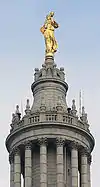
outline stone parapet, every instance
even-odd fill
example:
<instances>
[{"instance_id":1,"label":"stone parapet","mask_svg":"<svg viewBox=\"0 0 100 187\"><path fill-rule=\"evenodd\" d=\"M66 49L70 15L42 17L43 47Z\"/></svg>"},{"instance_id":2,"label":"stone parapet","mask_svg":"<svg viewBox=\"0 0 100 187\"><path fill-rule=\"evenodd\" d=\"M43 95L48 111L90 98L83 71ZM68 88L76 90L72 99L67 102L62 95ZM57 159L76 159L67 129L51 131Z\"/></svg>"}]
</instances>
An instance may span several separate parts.
<instances>
[{"instance_id":1,"label":"stone parapet","mask_svg":"<svg viewBox=\"0 0 100 187\"><path fill-rule=\"evenodd\" d=\"M81 128L89 132L89 125L79 120L78 121L78 117L71 115L73 114L64 113L61 111L62 112L58 111L60 112L56 111L57 112L53 111L55 112L51 111L46 111L48 112L41 111L43 112L34 113L27 116L24 117L26 118L22 117L24 118L17 123L13 124L13 129L12 127L10 132L12 132L17 129L22 128L24 126L32 124L34 125L38 124L36 125L43 123L43 122L46 123L44 122L48 123L52 122L56 123L60 122L61 124L62 126L62 124L66 125L70 125ZM26 122L27 120L27 124Z\"/></svg>"}]
</instances>

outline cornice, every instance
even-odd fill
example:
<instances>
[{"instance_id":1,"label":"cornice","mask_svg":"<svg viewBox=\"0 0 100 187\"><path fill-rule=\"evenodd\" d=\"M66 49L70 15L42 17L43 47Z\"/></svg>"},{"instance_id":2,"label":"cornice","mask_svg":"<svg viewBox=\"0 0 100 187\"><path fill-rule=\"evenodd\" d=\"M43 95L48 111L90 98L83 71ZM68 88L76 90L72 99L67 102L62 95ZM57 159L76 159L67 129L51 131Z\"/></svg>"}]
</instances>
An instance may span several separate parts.
<instances>
[{"instance_id":1,"label":"cornice","mask_svg":"<svg viewBox=\"0 0 100 187\"><path fill-rule=\"evenodd\" d=\"M73 132L73 130L77 131L75 130L79 131L79 135L80 133L80 132L84 134L84 136L88 138L88 139L91 143L91 152L93 148L95 143L94 139L91 133L86 131L87 130L85 130L73 125L63 124L65 123L50 122L52 123L48 122L49 123L45 122L46 123L42 122L38 124L29 124L26 126L24 126L19 129L17 129L10 134L8 136L6 140L6 146L9 152L9 140L10 142L12 138L13 139L16 135L17 137L20 131L20 134L24 132L29 130L30 129L34 130L43 128L56 128L54 129L61 127L59 128L65 129L67 128L72 130Z\"/></svg>"}]
</instances>

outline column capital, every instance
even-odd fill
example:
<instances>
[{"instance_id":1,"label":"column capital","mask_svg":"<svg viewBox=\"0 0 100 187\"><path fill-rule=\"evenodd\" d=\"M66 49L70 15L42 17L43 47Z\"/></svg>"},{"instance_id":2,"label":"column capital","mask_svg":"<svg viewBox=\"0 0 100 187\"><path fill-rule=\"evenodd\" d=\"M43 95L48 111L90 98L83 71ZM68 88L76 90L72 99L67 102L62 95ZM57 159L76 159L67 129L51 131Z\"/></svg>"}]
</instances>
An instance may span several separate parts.
<instances>
[{"instance_id":1,"label":"column capital","mask_svg":"<svg viewBox=\"0 0 100 187\"><path fill-rule=\"evenodd\" d=\"M59 146L63 146L65 143L65 139L64 139L60 137L58 138L56 138L56 145Z\"/></svg>"},{"instance_id":2,"label":"column capital","mask_svg":"<svg viewBox=\"0 0 100 187\"><path fill-rule=\"evenodd\" d=\"M40 146L43 145L47 145L47 137L40 137L42 138L38 138L38 143Z\"/></svg>"},{"instance_id":3,"label":"column capital","mask_svg":"<svg viewBox=\"0 0 100 187\"><path fill-rule=\"evenodd\" d=\"M92 155L90 154L88 154L88 164L91 165L92 159Z\"/></svg>"},{"instance_id":4,"label":"column capital","mask_svg":"<svg viewBox=\"0 0 100 187\"><path fill-rule=\"evenodd\" d=\"M88 148L84 147L80 147L82 148L80 150L81 156L87 156L88 157L89 156L89 152Z\"/></svg>"},{"instance_id":5,"label":"column capital","mask_svg":"<svg viewBox=\"0 0 100 187\"><path fill-rule=\"evenodd\" d=\"M26 141L23 143L25 147L25 150L30 150L32 147L32 142L28 140L29 141Z\"/></svg>"},{"instance_id":6,"label":"column capital","mask_svg":"<svg viewBox=\"0 0 100 187\"><path fill-rule=\"evenodd\" d=\"M78 142L74 141L72 141L69 143L69 147L72 149L79 149L79 145L80 146Z\"/></svg>"},{"instance_id":7,"label":"column capital","mask_svg":"<svg viewBox=\"0 0 100 187\"><path fill-rule=\"evenodd\" d=\"M20 154L20 150L19 147L15 147L12 152L14 155L19 155Z\"/></svg>"}]
</instances>

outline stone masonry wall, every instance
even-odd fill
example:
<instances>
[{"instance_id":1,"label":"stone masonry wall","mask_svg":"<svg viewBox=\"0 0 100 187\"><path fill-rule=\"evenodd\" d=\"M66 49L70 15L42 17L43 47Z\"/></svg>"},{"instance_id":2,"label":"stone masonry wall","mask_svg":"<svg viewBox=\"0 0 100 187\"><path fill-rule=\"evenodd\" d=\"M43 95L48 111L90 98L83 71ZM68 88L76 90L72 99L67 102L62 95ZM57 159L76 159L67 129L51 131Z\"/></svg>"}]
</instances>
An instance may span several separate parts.
<instances>
[{"instance_id":1,"label":"stone masonry wall","mask_svg":"<svg viewBox=\"0 0 100 187\"><path fill-rule=\"evenodd\" d=\"M34 90L34 100L33 105L31 109L31 111L35 111L34 112L38 110L40 110L41 103L45 105L47 110L54 109L52 108L56 107L59 102L60 102L65 112L67 110L66 97L66 91L63 86L58 83L53 83L53 82L51 83L43 83L40 85L36 86L36 88Z\"/></svg>"}]
</instances>

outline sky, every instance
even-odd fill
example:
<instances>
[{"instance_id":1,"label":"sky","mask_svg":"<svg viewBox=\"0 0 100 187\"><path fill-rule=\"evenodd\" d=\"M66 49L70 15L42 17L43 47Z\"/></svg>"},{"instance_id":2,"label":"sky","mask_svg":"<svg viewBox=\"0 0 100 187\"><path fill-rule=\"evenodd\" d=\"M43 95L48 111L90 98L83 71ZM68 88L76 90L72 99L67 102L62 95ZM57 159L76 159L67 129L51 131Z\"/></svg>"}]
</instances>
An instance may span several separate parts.
<instances>
[{"instance_id":1,"label":"sky","mask_svg":"<svg viewBox=\"0 0 100 187\"><path fill-rule=\"evenodd\" d=\"M100 108L100 87L99 83L100 79L100 1L98 0L59 0L10 0L0 0L0 128L1 126L0 133L0 187L9 187L9 169L8 154L5 145L5 139L9 133L12 113L15 112L15 106L18 104L23 106L23 111L25 108L25 102L28 97L32 106L33 101L31 89L31 85L33 81L34 68L40 68L44 61L44 52L45 48L43 36L40 32L40 27L44 24L45 16L51 11L55 11L55 19L60 25L55 34L59 46L58 51L55 56L55 62L58 67L64 67L66 75L66 80L69 86L68 94L66 99L69 106L71 106L72 99L76 99L77 110L79 110L79 94L80 88L83 92L83 103L88 114L88 118L91 132L95 138L95 147L92 154L91 176L92 182L92 187L94 186L99 187L99 176L100 178L99 170L100 138L100 126L99 122Z\"/></svg>"}]
</instances>

